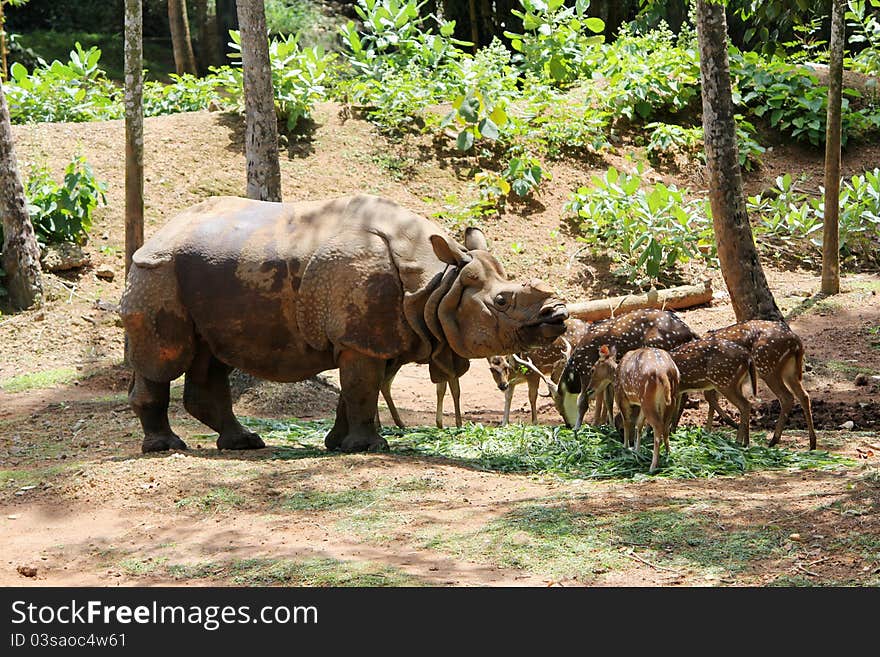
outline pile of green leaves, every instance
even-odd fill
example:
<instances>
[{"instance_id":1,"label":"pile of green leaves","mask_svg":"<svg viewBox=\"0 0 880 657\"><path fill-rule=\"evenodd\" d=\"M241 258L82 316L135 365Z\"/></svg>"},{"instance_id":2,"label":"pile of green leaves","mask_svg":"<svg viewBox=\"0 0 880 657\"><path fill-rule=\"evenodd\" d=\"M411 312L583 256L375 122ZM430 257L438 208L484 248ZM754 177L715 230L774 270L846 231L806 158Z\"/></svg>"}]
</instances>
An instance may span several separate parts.
<instances>
[{"instance_id":1,"label":"pile of green leaves","mask_svg":"<svg viewBox=\"0 0 880 657\"><path fill-rule=\"evenodd\" d=\"M641 172L628 174L611 167L603 177L593 176L591 187L580 187L564 208L574 214L579 239L600 252L609 254L619 265L621 272L631 279L663 280L673 272L677 264L696 259L711 261L715 256L714 236L707 202L687 199L684 191L659 182L648 188L642 186Z\"/></svg>"},{"instance_id":2,"label":"pile of green leaves","mask_svg":"<svg viewBox=\"0 0 880 657\"><path fill-rule=\"evenodd\" d=\"M769 239L767 243L777 251L781 249L802 259L808 259L811 252L817 261L821 253L824 216L824 190L818 198L796 189L792 177L787 174L777 177L774 188L767 193L748 198L749 213L759 218L755 233ZM846 265L880 264L880 169L876 168L842 181L840 192L839 229L840 260Z\"/></svg>"},{"instance_id":3,"label":"pile of green leaves","mask_svg":"<svg viewBox=\"0 0 880 657\"><path fill-rule=\"evenodd\" d=\"M609 427L585 427L576 435L566 428L540 425L509 425L505 427L490 427L469 423L459 429L414 428L410 429L384 429L383 434L389 442L392 451L455 460L480 469L502 472L549 474L571 479L646 479L652 456L653 441L643 440L639 452L624 448L616 432ZM661 453L660 468L652 477L683 478L700 478L741 474L752 471L772 469L831 469L852 464L850 460L822 451L793 451L754 445L745 449L736 445L731 436L722 432L706 432L698 428L682 427L670 438L671 456ZM331 425L327 422L245 420L250 428L260 431L270 444L278 444L277 458L304 458L328 455L322 448L324 435Z\"/></svg>"}]
</instances>

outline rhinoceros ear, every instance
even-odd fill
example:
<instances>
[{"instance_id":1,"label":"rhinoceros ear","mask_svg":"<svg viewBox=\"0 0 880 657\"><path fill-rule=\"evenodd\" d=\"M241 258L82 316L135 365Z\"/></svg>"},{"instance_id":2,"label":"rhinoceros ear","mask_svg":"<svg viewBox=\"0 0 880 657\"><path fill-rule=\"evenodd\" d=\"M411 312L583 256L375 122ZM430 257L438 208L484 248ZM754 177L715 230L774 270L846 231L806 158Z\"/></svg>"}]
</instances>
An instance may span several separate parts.
<instances>
[{"instance_id":1,"label":"rhinoceros ear","mask_svg":"<svg viewBox=\"0 0 880 657\"><path fill-rule=\"evenodd\" d=\"M446 237L439 234L430 235L430 240L436 255L442 262L452 266L461 267L471 261L471 256L464 252L459 245Z\"/></svg>"},{"instance_id":2,"label":"rhinoceros ear","mask_svg":"<svg viewBox=\"0 0 880 657\"><path fill-rule=\"evenodd\" d=\"M485 236L481 230L475 227L468 227L465 232L465 246L467 250L481 250L488 251L488 245Z\"/></svg>"}]
</instances>

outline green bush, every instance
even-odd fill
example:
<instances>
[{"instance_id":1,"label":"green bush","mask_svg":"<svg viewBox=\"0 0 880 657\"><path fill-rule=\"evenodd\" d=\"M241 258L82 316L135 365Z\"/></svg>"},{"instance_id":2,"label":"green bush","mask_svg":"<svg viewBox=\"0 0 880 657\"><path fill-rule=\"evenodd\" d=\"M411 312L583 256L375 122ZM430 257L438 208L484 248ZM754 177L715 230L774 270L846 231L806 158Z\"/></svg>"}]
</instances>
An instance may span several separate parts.
<instances>
[{"instance_id":1,"label":"green bush","mask_svg":"<svg viewBox=\"0 0 880 657\"><path fill-rule=\"evenodd\" d=\"M172 84L166 84L156 81L148 81L144 83L143 96L144 116L156 116L182 112L202 110L208 108L212 103L221 106L228 104L226 97L219 91L228 83L229 77L224 68L200 78L190 74L177 75L171 74Z\"/></svg>"},{"instance_id":2,"label":"green bush","mask_svg":"<svg viewBox=\"0 0 880 657\"><path fill-rule=\"evenodd\" d=\"M605 106L617 116L623 116L630 120L647 121L663 115L670 115L686 110L699 95L700 72L696 51L676 45L675 36L663 24L658 28L645 34L635 34L623 28L617 40L603 49L601 60L597 65L594 77L601 76L604 85L595 91Z\"/></svg>"},{"instance_id":3,"label":"green bush","mask_svg":"<svg viewBox=\"0 0 880 657\"><path fill-rule=\"evenodd\" d=\"M589 74L596 59L594 55L598 46L603 40L604 22L599 18L586 16L590 0L576 0L574 6L566 7L563 0L518 0L524 11L510 10L523 21L524 34L504 32L516 54L514 60L525 73L532 73L537 79L559 85L566 85Z\"/></svg>"},{"instance_id":4,"label":"green bush","mask_svg":"<svg viewBox=\"0 0 880 657\"><path fill-rule=\"evenodd\" d=\"M627 174L612 167L603 177L593 176L592 187L580 187L564 208L574 215L579 234L577 239L594 248L596 252L606 253L619 265L620 272L626 274L630 280L644 279L648 281L669 280L676 266L694 259L713 261L715 256L714 236L706 202L688 200L682 190L659 183L643 189L640 173Z\"/></svg>"},{"instance_id":5,"label":"green bush","mask_svg":"<svg viewBox=\"0 0 880 657\"><path fill-rule=\"evenodd\" d=\"M336 57L336 53L326 53L322 45L302 49L295 34L280 38L272 38L269 43L269 54L276 108L279 116L286 124L288 130L293 131L301 118L308 118L315 103L325 99L327 95L326 86L331 78L330 65ZM240 108L244 107L242 71L240 67L225 67L217 72L226 76L225 85L227 90L238 102ZM240 57L241 44L239 31L231 31L232 47L238 53L231 53L230 57Z\"/></svg>"},{"instance_id":6,"label":"green bush","mask_svg":"<svg viewBox=\"0 0 880 657\"><path fill-rule=\"evenodd\" d=\"M39 244L49 244L62 242L85 243L92 226L92 213L100 202L106 204L106 184L97 180L91 168L83 156L78 156L67 165L61 184L55 182L46 167L33 168L25 186L25 192L28 203L28 210Z\"/></svg>"},{"instance_id":7,"label":"green bush","mask_svg":"<svg viewBox=\"0 0 880 657\"><path fill-rule=\"evenodd\" d=\"M809 260L811 252L818 260L822 246L824 214L824 192L818 197L811 197L807 194L796 190L791 176L787 174L776 178L775 187L768 193L748 198L748 211L759 218L754 232L766 238L772 238L769 242L775 251L782 250L802 260ZM880 264L880 168L842 180L839 202L839 245L842 262L852 266Z\"/></svg>"},{"instance_id":8,"label":"green bush","mask_svg":"<svg viewBox=\"0 0 880 657\"><path fill-rule=\"evenodd\" d=\"M106 76L98 65L102 51L94 47L85 51L77 41L75 49L70 52L70 59L66 64L56 60L49 64L40 59L40 65L29 74L24 66L16 62L10 68L11 79L4 88L8 102L11 121L15 123L27 123L57 121L77 122L120 118L124 114L120 91Z\"/></svg>"}]
</instances>

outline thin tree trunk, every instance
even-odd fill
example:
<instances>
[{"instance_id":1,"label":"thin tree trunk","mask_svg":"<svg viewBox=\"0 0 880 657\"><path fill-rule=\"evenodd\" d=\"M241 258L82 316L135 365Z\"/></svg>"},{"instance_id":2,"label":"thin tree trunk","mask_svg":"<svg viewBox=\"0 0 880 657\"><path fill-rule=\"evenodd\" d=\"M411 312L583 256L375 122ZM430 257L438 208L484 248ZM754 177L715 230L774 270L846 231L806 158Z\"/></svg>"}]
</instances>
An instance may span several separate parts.
<instances>
[{"instance_id":1,"label":"thin tree trunk","mask_svg":"<svg viewBox=\"0 0 880 657\"><path fill-rule=\"evenodd\" d=\"M480 34L477 15L477 9L476 4L477 0L469 0L469 14L470 22L472 47L475 54L477 53L480 47Z\"/></svg>"},{"instance_id":2,"label":"thin tree trunk","mask_svg":"<svg viewBox=\"0 0 880 657\"><path fill-rule=\"evenodd\" d=\"M125 88L125 127L126 137L125 160L125 270L127 275L130 268L133 254L144 243L144 224L143 220L144 206L143 196L144 186L143 163L143 104L142 100L143 82L142 51L142 0L125 0L125 35L124 58Z\"/></svg>"},{"instance_id":3,"label":"thin tree trunk","mask_svg":"<svg viewBox=\"0 0 880 657\"><path fill-rule=\"evenodd\" d=\"M844 16L846 9L846 0L833 0L830 46L828 108L826 126L825 176L825 190L821 292L828 295L840 293L839 261L839 201L841 157L841 121L842 99L843 48L845 36L845 27Z\"/></svg>"},{"instance_id":4,"label":"thin tree trunk","mask_svg":"<svg viewBox=\"0 0 880 657\"><path fill-rule=\"evenodd\" d=\"M186 6L186 0L168 0L168 13L176 71L179 76L185 73L197 75L197 68L192 46Z\"/></svg>"},{"instance_id":5,"label":"thin tree trunk","mask_svg":"<svg viewBox=\"0 0 880 657\"><path fill-rule=\"evenodd\" d=\"M702 88L702 118L709 183L709 194L720 265L737 320L742 321L755 318L783 320L768 285L758 257L746 207L738 156L727 49L727 31L724 4L715 0L697 0L696 5Z\"/></svg>"},{"instance_id":6,"label":"thin tree trunk","mask_svg":"<svg viewBox=\"0 0 880 657\"><path fill-rule=\"evenodd\" d=\"M208 4L206 0L192 0L193 26L193 44L196 60L201 66L200 74L205 74L210 63L209 57L206 52L206 40Z\"/></svg>"},{"instance_id":7,"label":"thin tree trunk","mask_svg":"<svg viewBox=\"0 0 880 657\"><path fill-rule=\"evenodd\" d=\"M273 201L281 201L280 169L278 155L277 121L269 56L264 0L238 0L237 5L241 37L241 49L246 117L246 129L245 140L247 167L247 196L253 199Z\"/></svg>"},{"instance_id":8,"label":"thin tree trunk","mask_svg":"<svg viewBox=\"0 0 880 657\"><path fill-rule=\"evenodd\" d=\"M0 68L0 81L5 81L8 79L7 56L6 34L5 27L5 17L3 7L4 1L0 0Z\"/></svg>"},{"instance_id":9,"label":"thin tree trunk","mask_svg":"<svg viewBox=\"0 0 880 657\"><path fill-rule=\"evenodd\" d=\"M24 191L19 174L14 147L10 118L5 95L0 84L0 217L3 229L2 264L6 276L5 285L13 307L23 309L42 304L42 286L39 250L34 231L26 207Z\"/></svg>"}]
</instances>

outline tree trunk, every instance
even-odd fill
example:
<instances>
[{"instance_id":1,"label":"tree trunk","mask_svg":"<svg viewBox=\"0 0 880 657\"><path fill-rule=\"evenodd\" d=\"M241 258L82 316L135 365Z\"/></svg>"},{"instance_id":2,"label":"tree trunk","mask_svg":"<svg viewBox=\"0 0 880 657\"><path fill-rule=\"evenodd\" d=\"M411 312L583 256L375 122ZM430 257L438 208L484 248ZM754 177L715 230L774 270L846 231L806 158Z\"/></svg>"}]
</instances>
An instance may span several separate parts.
<instances>
[{"instance_id":1,"label":"tree trunk","mask_svg":"<svg viewBox=\"0 0 880 657\"><path fill-rule=\"evenodd\" d=\"M476 0L469 0L469 12L472 47L473 51L476 55L481 45L480 40L480 34L477 13Z\"/></svg>"},{"instance_id":2,"label":"tree trunk","mask_svg":"<svg viewBox=\"0 0 880 657\"><path fill-rule=\"evenodd\" d=\"M280 169L278 155L277 123L269 55L264 3L263 0L238 0L237 5L241 37L241 49L246 117L246 129L245 140L247 167L247 196L253 199L273 201L281 201Z\"/></svg>"},{"instance_id":3,"label":"tree trunk","mask_svg":"<svg viewBox=\"0 0 880 657\"><path fill-rule=\"evenodd\" d=\"M5 29L5 19L3 7L4 3L3 0L0 0L0 68L0 81L4 81L8 80L6 34Z\"/></svg>"},{"instance_id":4,"label":"tree trunk","mask_svg":"<svg viewBox=\"0 0 880 657\"><path fill-rule=\"evenodd\" d=\"M707 166L709 177L709 194L720 265L737 320L742 321L755 318L783 320L768 285L758 257L746 207L738 156L727 49L727 31L724 4L715 0L697 0L696 8L702 87L702 119Z\"/></svg>"},{"instance_id":5,"label":"tree trunk","mask_svg":"<svg viewBox=\"0 0 880 657\"><path fill-rule=\"evenodd\" d=\"M193 52L186 6L186 0L168 0L168 13L176 71L179 76L185 73L196 75L197 71L195 57Z\"/></svg>"},{"instance_id":6,"label":"tree trunk","mask_svg":"<svg viewBox=\"0 0 880 657\"><path fill-rule=\"evenodd\" d=\"M144 242L143 201L144 182L143 169L143 104L142 100L143 82L142 51L142 0L125 0L125 33L124 56L125 90L125 130L126 136L125 159L125 270L127 275L130 268L133 254Z\"/></svg>"},{"instance_id":7,"label":"tree trunk","mask_svg":"<svg viewBox=\"0 0 880 657\"><path fill-rule=\"evenodd\" d=\"M230 51L228 44L230 40L229 30L239 30L239 25L236 0L215 0L216 11L215 13L216 31L218 38L219 50L221 54L221 64L227 63L226 56Z\"/></svg>"},{"instance_id":8,"label":"tree trunk","mask_svg":"<svg viewBox=\"0 0 880 657\"><path fill-rule=\"evenodd\" d=\"M207 68L211 63L206 50L206 37L208 14L208 4L207 0L192 0L193 27L193 46L195 54L196 62L201 65L200 74L207 73Z\"/></svg>"},{"instance_id":9,"label":"tree trunk","mask_svg":"<svg viewBox=\"0 0 880 657\"><path fill-rule=\"evenodd\" d=\"M11 304L16 308L24 309L42 303L42 286L39 250L34 231L27 211L24 190L19 176L13 141L11 124L5 95L0 84L0 217L3 229L2 264L6 276L5 283Z\"/></svg>"},{"instance_id":10,"label":"tree trunk","mask_svg":"<svg viewBox=\"0 0 880 657\"><path fill-rule=\"evenodd\" d=\"M846 10L846 0L833 0L830 46L828 107L826 125L825 177L824 184L825 188L821 292L828 295L840 293L839 261L839 199L841 156L841 127L843 50L845 35L844 15Z\"/></svg>"}]
</instances>

